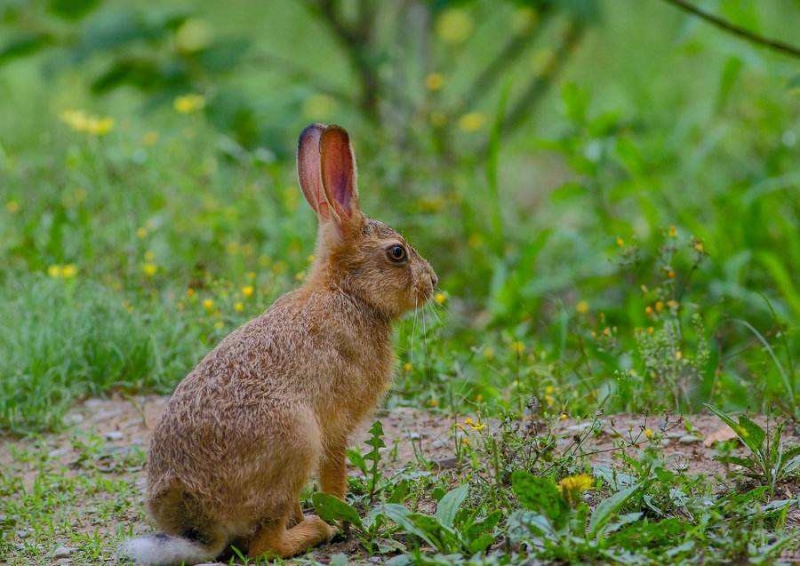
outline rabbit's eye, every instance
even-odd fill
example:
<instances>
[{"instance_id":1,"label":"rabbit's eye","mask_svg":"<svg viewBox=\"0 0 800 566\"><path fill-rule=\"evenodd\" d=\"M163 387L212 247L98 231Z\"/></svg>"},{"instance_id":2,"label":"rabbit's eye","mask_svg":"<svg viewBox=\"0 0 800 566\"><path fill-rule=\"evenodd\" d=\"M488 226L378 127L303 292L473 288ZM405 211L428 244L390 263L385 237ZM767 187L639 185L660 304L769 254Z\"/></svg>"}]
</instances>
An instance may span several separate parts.
<instances>
[{"instance_id":1,"label":"rabbit's eye","mask_svg":"<svg viewBox=\"0 0 800 566\"><path fill-rule=\"evenodd\" d=\"M396 263L400 263L404 262L407 258L407 253L405 248L402 245L396 244L391 246L387 250L387 256L391 261Z\"/></svg>"}]
</instances>

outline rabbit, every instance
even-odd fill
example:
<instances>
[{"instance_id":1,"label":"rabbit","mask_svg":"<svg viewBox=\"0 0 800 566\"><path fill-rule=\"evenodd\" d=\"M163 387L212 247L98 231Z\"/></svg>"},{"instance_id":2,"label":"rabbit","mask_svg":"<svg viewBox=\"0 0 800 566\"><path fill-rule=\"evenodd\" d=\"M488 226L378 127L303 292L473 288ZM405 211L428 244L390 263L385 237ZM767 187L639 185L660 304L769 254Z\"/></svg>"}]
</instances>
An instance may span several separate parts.
<instances>
[{"instance_id":1,"label":"rabbit","mask_svg":"<svg viewBox=\"0 0 800 566\"><path fill-rule=\"evenodd\" d=\"M148 465L147 507L162 533L129 540L120 549L121 558L142 565L195 564L214 559L232 543L252 556L292 557L329 540L336 531L317 516L304 516L299 501L301 490L315 471L322 491L343 499L346 491L345 452L349 437L379 401L389 385L393 365L392 322L430 299L439 280L430 265L393 228L364 216L359 207L356 164L348 133L337 125L311 124L300 134L296 165L302 192L319 219L316 258L304 285L278 299L266 312L228 335L178 384L152 437Z\"/></svg>"}]
</instances>

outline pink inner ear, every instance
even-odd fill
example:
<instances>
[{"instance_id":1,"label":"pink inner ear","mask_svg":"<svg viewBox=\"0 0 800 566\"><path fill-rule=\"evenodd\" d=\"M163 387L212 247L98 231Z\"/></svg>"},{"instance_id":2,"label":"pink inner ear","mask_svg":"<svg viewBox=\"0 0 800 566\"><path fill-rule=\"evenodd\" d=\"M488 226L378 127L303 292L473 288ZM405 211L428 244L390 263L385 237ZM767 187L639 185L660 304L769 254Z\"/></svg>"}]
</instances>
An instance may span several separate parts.
<instances>
[{"instance_id":1,"label":"pink inner ear","mask_svg":"<svg viewBox=\"0 0 800 566\"><path fill-rule=\"evenodd\" d=\"M356 205L355 200L357 198L354 159L348 135L345 130L337 126L330 126L323 133L320 142L321 161L323 186L329 196L329 200L334 200L338 213L344 213L347 217L352 216Z\"/></svg>"},{"instance_id":2,"label":"pink inner ear","mask_svg":"<svg viewBox=\"0 0 800 566\"><path fill-rule=\"evenodd\" d=\"M302 190L307 201L314 211L321 215L320 204L326 201L323 192L320 165L319 143L322 133L327 126L320 124L312 124L304 129L300 136L298 144L297 163L298 176Z\"/></svg>"}]
</instances>

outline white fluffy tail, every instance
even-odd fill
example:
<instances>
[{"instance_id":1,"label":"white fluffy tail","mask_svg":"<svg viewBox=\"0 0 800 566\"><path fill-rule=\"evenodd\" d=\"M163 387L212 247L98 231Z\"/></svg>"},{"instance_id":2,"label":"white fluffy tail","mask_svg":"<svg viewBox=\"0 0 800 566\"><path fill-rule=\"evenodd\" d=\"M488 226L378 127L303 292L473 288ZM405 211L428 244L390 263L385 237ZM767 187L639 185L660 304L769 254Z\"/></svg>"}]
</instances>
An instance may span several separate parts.
<instances>
[{"instance_id":1,"label":"white fluffy tail","mask_svg":"<svg viewBox=\"0 0 800 566\"><path fill-rule=\"evenodd\" d=\"M120 557L131 561L137 566L179 566L183 564L192 565L210 561L217 557L218 551L193 540L176 536L161 534L155 534L127 540L119 549Z\"/></svg>"}]
</instances>

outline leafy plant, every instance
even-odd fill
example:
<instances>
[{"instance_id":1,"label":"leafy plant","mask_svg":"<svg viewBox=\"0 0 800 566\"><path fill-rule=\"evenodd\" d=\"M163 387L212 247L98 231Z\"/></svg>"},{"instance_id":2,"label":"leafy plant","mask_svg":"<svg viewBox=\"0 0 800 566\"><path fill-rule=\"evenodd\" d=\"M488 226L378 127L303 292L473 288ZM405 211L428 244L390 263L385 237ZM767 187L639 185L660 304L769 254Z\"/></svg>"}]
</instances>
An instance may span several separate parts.
<instances>
[{"instance_id":1,"label":"leafy plant","mask_svg":"<svg viewBox=\"0 0 800 566\"><path fill-rule=\"evenodd\" d=\"M728 455L717 457L721 461L741 466L747 470L747 475L769 488L770 493L774 493L777 484L795 474L800 470L800 445L785 448L781 442L781 437L784 426L782 422L777 424L771 439L766 430L745 415L739 415L738 420L724 411L707 404L705 406L729 426L749 452L749 456L743 457Z\"/></svg>"}]
</instances>

